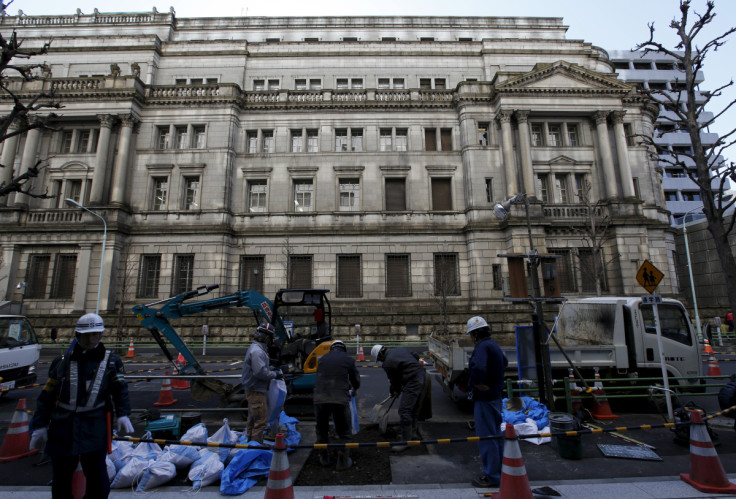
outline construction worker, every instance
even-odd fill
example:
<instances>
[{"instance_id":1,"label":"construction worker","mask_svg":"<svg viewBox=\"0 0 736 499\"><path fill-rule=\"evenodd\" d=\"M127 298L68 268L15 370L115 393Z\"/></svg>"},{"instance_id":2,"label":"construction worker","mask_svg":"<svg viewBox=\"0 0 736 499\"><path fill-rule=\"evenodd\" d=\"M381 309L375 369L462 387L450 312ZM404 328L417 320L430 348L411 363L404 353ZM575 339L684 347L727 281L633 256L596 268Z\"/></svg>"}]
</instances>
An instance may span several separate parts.
<instances>
[{"instance_id":1,"label":"construction worker","mask_svg":"<svg viewBox=\"0 0 736 499\"><path fill-rule=\"evenodd\" d=\"M501 435L503 387L504 383L504 372L509 362L498 345L490 338L491 330L484 318L476 316L468 320L466 333L472 337L475 345L469 364L469 381L470 395L474 403L474 415L476 435L482 437ZM484 474L471 482L474 487L496 487L500 485L503 456L503 442L500 438L478 441Z\"/></svg>"},{"instance_id":2,"label":"construction worker","mask_svg":"<svg viewBox=\"0 0 736 499\"><path fill-rule=\"evenodd\" d=\"M29 427L32 431L30 447L40 449L45 446L45 453L51 457L53 470L52 498L72 498L72 478L80 461L86 480L85 498L107 498L110 490L106 462L106 456L111 436L111 413L117 414L117 430L132 433L134 429L129 417L131 412L127 386L123 377L124 367L119 356L106 349L100 341L105 329L103 320L98 314L90 313L82 316L75 326L75 339L66 354L53 360L48 372L48 379L37 401L36 410Z\"/></svg>"},{"instance_id":3,"label":"construction worker","mask_svg":"<svg viewBox=\"0 0 736 499\"><path fill-rule=\"evenodd\" d=\"M334 420L335 430L339 438L345 441L350 440L352 425L349 416L349 406L352 389L353 395L360 386L360 378L353 358L347 352L345 344L339 340L332 342L329 352L320 358L317 370L313 398L315 406L317 443L328 443L328 438L330 419ZM339 449L336 468L339 471L352 467L352 461L349 456L348 449ZM331 464L328 452L324 450L319 453L320 463L324 466Z\"/></svg>"},{"instance_id":4,"label":"construction worker","mask_svg":"<svg viewBox=\"0 0 736 499\"><path fill-rule=\"evenodd\" d=\"M273 343L275 329L273 325L264 322L259 325L254 334L254 341L247 350L244 360L244 366L241 380L248 404L248 416L246 426L246 435L249 442L263 443L268 418L266 397L271 379L283 379L283 375L280 370L270 370L268 351L269 346Z\"/></svg>"},{"instance_id":5,"label":"construction worker","mask_svg":"<svg viewBox=\"0 0 736 499\"><path fill-rule=\"evenodd\" d=\"M730 375L729 380L721 389L719 392L718 397L719 406L721 410L729 409L735 405L736 405L736 373ZM734 429L736 432L736 409L726 413L727 417L734 419Z\"/></svg>"},{"instance_id":6,"label":"construction worker","mask_svg":"<svg viewBox=\"0 0 736 499\"><path fill-rule=\"evenodd\" d=\"M398 412L400 420L401 438L405 441L412 440L417 432L418 416L426 383L426 372L416 356L406 348L400 347L389 350L384 346L378 344L372 348L371 355L375 362L382 362L382 366L386 373L390 384L390 395L395 396L401 395ZM396 445L391 447L392 452L402 452L408 449L408 445Z\"/></svg>"}]
</instances>

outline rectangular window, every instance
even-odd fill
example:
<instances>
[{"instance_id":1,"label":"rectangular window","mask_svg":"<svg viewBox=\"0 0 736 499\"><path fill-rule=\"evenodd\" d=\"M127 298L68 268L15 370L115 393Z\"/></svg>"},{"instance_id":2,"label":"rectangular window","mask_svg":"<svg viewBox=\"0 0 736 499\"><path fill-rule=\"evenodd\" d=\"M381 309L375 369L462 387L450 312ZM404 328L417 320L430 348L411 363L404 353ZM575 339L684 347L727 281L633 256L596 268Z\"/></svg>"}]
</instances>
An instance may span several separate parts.
<instances>
[{"instance_id":1,"label":"rectangular window","mask_svg":"<svg viewBox=\"0 0 736 499\"><path fill-rule=\"evenodd\" d=\"M194 260L194 254L185 254L183 255L174 255L174 266L172 280L172 288L171 293L173 297L183 292L191 290L193 286Z\"/></svg>"},{"instance_id":2,"label":"rectangular window","mask_svg":"<svg viewBox=\"0 0 736 499\"><path fill-rule=\"evenodd\" d=\"M307 153L315 153L319 151L319 144L318 140L319 136L318 134L318 130L314 129L309 129L311 130L307 130Z\"/></svg>"},{"instance_id":3,"label":"rectangular window","mask_svg":"<svg viewBox=\"0 0 736 499\"><path fill-rule=\"evenodd\" d=\"M531 142L532 146L544 146L543 137L543 128L542 124L535 123L531 125L530 129L531 131Z\"/></svg>"},{"instance_id":4,"label":"rectangular window","mask_svg":"<svg viewBox=\"0 0 736 499\"><path fill-rule=\"evenodd\" d=\"M87 153L90 143L91 134L91 130L80 130L79 135L79 145L78 152L83 153Z\"/></svg>"},{"instance_id":5,"label":"rectangular window","mask_svg":"<svg viewBox=\"0 0 736 499\"><path fill-rule=\"evenodd\" d=\"M405 87L405 80L402 78L394 78L393 81L393 88L396 89L404 89Z\"/></svg>"},{"instance_id":6,"label":"rectangular window","mask_svg":"<svg viewBox=\"0 0 736 499\"><path fill-rule=\"evenodd\" d=\"M364 85L363 84L363 79L361 78L352 78L351 81L351 87L354 89L363 89Z\"/></svg>"},{"instance_id":7,"label":"rectangular window","mask_svg":"<svg viewBox=\"0 0 736 499\"><path fill-rule=\"evenodd\" d=\"M579 263L581 271L582 283L582 291L585 293L592 293L596 292L595 278L596 268L594 264L593 251L591 248L579 248L578 253ZM600 270L600 278L601 288L603 291L607 291L607 281L605 268L603 262L603 256L601 251L600 257L601 261L599 263L598 270Z\"/></svg>"},{"instance_id":8,"label":"rectangular window","mask_svg":"<svg viewBox=\"0 0 736 499\"><path fill-rule=\"evenodd\" d=\"M291 130L291 152L297 153L301 153L303 150L303 141L302 132L301 128L296 130Z\"/></svg>"},{"instance_id":9,"label":"rectangular window","mask_svg":"<svg viewBox=\"0 0 736 499\"><path fill-rule=\"evenodd\" d=\"M67 183L67 192L66 197L71 199L80 203L82 202L81 198L82 188L82 180L69 180Z\"/></svg>"},{"instance_id":10,"label":"rectangular window","mask_svg":"<svg viewBox=\"0 0 736 499\"><path fill-rule=\"evenodd\" d=\"M244 256L246 255L240 257L240 266L239 289L244 290L255 290L256 292L263 293L264 273L264 256Z\"/></svg>"},{"instance_id":11,"label":"rectangular window","mask_svg":"<svg viewBox=\"0 0 736 499\"><path fill-rule=\"evenodd\" d=\"M246 131L246 149L247 153L251 154L255 154L257 151L258 140L256 131Z\"/></svg>"},{"instance_id":12,"label":"rectangular window","mask_svg":"<svg viewBox=\"0 0 736 499\"><path fill-rule=\"evenodd\" d=\"M626 145L631 147L636 145L635 139L636 139L635 135L633 131L632 126L630 123L625 123L623 124L624 128L625 137L626 141Z\"/></svg>"},{"instance_id":13,"label":"rectangular window","mask_svg":"<svg viewBox=\"0 0 736 499\"><path fill-rule=\"evenodd\" d=\"M351 129L351 148L353 152L363 152L363 130L358 128L359 129Z\"/></svg>"},{"instance_id":14,"label":"rectangular window","mask_svg":"<svg viewBox=\"0 0 736 499\"><path fill-rule=\"evenodd\" d=\"M275 149L274 148L274 138L273 131L263 131L262 138L263 136L262 152L267 153L273 153Z\"/></svg>"},{"instance_id":15,"label":"rectangular window","mask_svg":"<svg viewBox=\"0 0 736 499\"><path fill-rule=\"evenodd\" d=\"M335 152L346 152L348 149L348 134L347 129L335 129Z\"/></svg>"},{"instance_id":16,"label":"rectangular window","mask_svg":"<svg viewBox=\"0 0 736 499\"><path fill-rule=\"evenodd\" d=\"M460 295L460 288L458 278L458 263L457 254L453 253L436 253L434 256L434 275L435 279L434 286L434 292L435 296L456 296Z\"/></svg>"},{"instance_id":17,"label":"rectangular window","mask_svg":"<svg viewBox=\"0 0 736 499\"><path fill-rule=\"evenodd\" d=\"M577 286L573 272L572 253L569 249L554 249L550 248L548 253L560 256L560 258L554 259L557 273L558 281L561 293L573 293L577 292Z\"/></svg>"},{"instance_id":18,"label":"rectangular window","mask_svg":"<svg viewBox=\"0 0 736 499\"><path fill-rule=\"evenodd\" d=\"M266 180L252 180L248 182L248 212L266 212L266 206L267 184Z\"/></svg>"},{"instance_id":19,"label":"rectangular window","mask_svg":"<svg viewBox=\"0 0 736 499\"><path fill-rule=\"evenodd\" d=\"M339 90L346 90L349 88L348 85L348 79L346 78L338 78L336 81L336 89Z\"/></svg>"},{"instance_id":20,"label":"rectangular window","mask_svg":"<svg viewBox=\"0 0 736 499\"><path fill-rule=\"evenodd\" d=\"M200 176L192 176L190 177L184 177L184 203L182 208L185 210L196 210L200 209Z\"/></svg>"},{"instance_id":21,"label":"rectangular window","mask_svg":"<svg viewBox=\"0 0 736 499\"><path fill-rule=\"evenodd\" d=\"M436 128L424 128L425 142L425 151L437 151L436 134Z\"/></svg>"},{"instance_id":22,"label":"rectangular window","mask_svg":"<svg viewBox=\"0 0 736 499\"><path fill-rule=\"evenodd\" d=\"M641 193L640 188L639 181L638 177L633 177L632 179L633 183L635 196L637 199L641 199Z\"/></svg>"},{"instance_id":23,"label":"rectangular window","mask_svg":"<svg viewBox=\"0 0 736 499\"><path fill-rule=\"evenodd\" d=\"M442 151L448 151L452 150L452 130L444 128L440 130L440 143Z\"/></svg>"},{"instance_id":24,"label":"rectangular window","mask_svg":"<svg viewBox=\"0 0 736 499\"><path fill-rule=\"evenodd\" d=\"M209 84L217 84L218 82L218 78L206 78L206 83Z\"/></svg>"},{"instance_id":25,"label":"rectangular window","mask_svg":"<svg viewBox=\"0 0 736 499\"><path fill-rule=\"evenodd\" d=\"M362 297L362 290L361 255L337 255L337 297L347 298Z\"/></svg>"},{"instance_id":26,"label":"rectangular window","mask_svg":"<svg viewBox=\"0 0 736 499\"><path fill-rule=\"evenodd\" d=\"M388 78L379 78L378 81L377 88L380 89L389 89L390 87L390 79Z\"/></svg>"},{"instance_id":27,"label":"rectangular window","mask_svg":"<svg viewBox=\"0 0 736 499\"><path fill-rule=\"evenodd\" d=\"M420 89L423 90L430 90L432 87L432 83L430 78L420 78Z\"/></svg>"},{"instance_id":28,"label":"rectangular window","mask_svg":"<svg viewBox=\"0 0 736 499\"><path fill-rule=\"evenodd\" d=\"M50 254L39 254L30 256L26 277L27 286L25 294L26 298L45 298L50 262Z\"/></svg>"},{"instance_id":29,"label":"rectangular window","mask_svg":"<svg viewBox=\"0 0 736 499\"><path fill-rule=\"evenodd\" d=\"M559 203L569 203L570 201L569 197L568 180L566 174L555 174L555 179L556 201Z\"/></svg>"},{"instance_id":30,"label":"rectangular window","mask_svg":"<svg viewBox=\"0 0 736 499\"><path fill-rule=\"evenodd\" d=\"M542 202L546 203L550 203L549 196L549 176L546 174L539 174L537 177L537 196Z\"/></svg>"},{"instance_id":31,"label":"rectangular window","mask_svg":"<svg viewBox=\"0 0 736 499\"><path fill-rule=\"evenodd\" d=\"M386 202L386 211L406 211L406 195L405 178L388 178L385 180Z\"/></svg>"},{"instance_id":32,"label":"rectangular window","mask_svg":"<svg viewBox=\"0 0 736 499\"><path fill-rule=\"evenodd\" d=\"M575 188L575 192L576 200L579 204L585 202L586 195L589 199L589 187L586 178L586 174L574 174Z\"/></svg>"},{"instance_id":33,"label":"rectangular window","mask_svg":"<svg viewBox=\"0 0 736 499\"><path fill-rule=\"evenodd\" d=\"M169 126L161 126L157 128L157 149L164 150L169 148L170 134L170 130Z\"/></svg>"},{"instance_id":34,"label":"rectangular window","mask_svg":"<svg viewBox=\"0 0 736 499\"><path fill-rule=\"evenodd\" d=\"M485 183L486 199L488 203L492 203L493 201L493 179L491 178L485 178Z\"/></svg>"},{"instance_id":35,"label":"rectangular window","mask_svg":"<svg viewBox=\"0 0 736 499\"><path fill-rule=\"evenodd\" d=\"M161 256L157 254L153 255L147 254L141 255L136 298L157 298L159 291L159 284L161 265Z\"/></svg>"},{"instance_id":36,"label":"rectangular window","mask_svg":"<svg viewBox=\"0 0 736 499\"><path fill-rule=\"evenodd\" d=\"M276 79L269 79L268 82L268 90L271 91L276 91L280 90L280 81Z\"/></svg>"},{"instance_id":37,"label":"rectangular window","mask_svg":"<svg viewBox=\"0 0 736 499\"><path fill-rule=\"evenodd\" d=\"M502 264L492 264L492 283L493 289L498 291L503 290L503 285Z\"/></svg>"},{"instance_id":38,"label":"rectangular window","mask_svg":"<svg viewBox=\"0 0 736 499\"><path fill-rule=\"evenodd\" d=\"M192 127L193 141L193 147L199 149L205 148L205 125L196 125Z\"/></svg>"},{"instance_id":39,"label":"rectangular window","mask_svg":"<svg viewBox=\"0 0 736 499\"><path fill-rule=\"evenodd\" d=\"M168 177L153 177L153 187L152 196L151 209L155 211L162 211L166 210L168 194Z\"/></svg>"},{"instance_id":40,"label":"rectangular window","mask_svg":"<svg viewBox=\"0 0 736 499\"><path fill-rule=\"evenodd\" d=\"M447 211L452 210L452 199L451 178L431 178L432 200L432 207L433 211Z\"/></svg>"},{"instance_id":41,"label":"rectangular window","mask_svg":"<svg viewBox=\"0 0 736 499\"><path fill-rule=\"evenodd\" d=\"M409 256L408 254L386 254L386 297L402 297L411 296L411 278Z\"/></svg>"},{"instance_id":42,"label":"rectangular window","mask_svg":"<svg viewBox=\"0 0 736 499\"><path fill-rule=\"evenodd\" d=\"M359 178L345 178L339 180L339 211L359 211L360 207L360 182Z\"/></svg>"},{"instance_id":43,"label":"rectangular window","mask_svg":"<svg viewBox=\"0 0 736 499\"><path fill-rule=\"evenodd\" d=\"M62 139L60 153L71 153L73 144L73 131L64 131L62 135Z\"/></svg>"},{"instance_id":44,"label":"rectangular window","mask_svg":"<svg viewBox=\"0 0 736 499\"><path fill-rule=\"evenodd\" d=\"M56 254L54 269L51 287L50 298L69 300L73 298L74 285L76 273L76 262L77 256L70 254Z\"/></svg>"},{"instance_id":45,"label":"rectangular window","mask_svg":"<svg viewBox=\"0 0 736 499\"><path fill-rule=\"evenodd\" d=\"M176 148L179 149L185 149L189 148L187 130L187 126L175 126Z\"/></svg>"},{"instance_id":46,"label":"rectangular window","mask_svg":"<svg viewBox=\"0 0 736 499\"><path fill-rule=\"evenodd\" d=\"M561 124L548 124L548 138L547 145L554 147L558 147L562 146L561 133Z\"/></svg>"},{"instance_id":47,"label":"rectangular window","mask_svg":"<svg viewBox=\"0 0 736 499\"><path fill-rule=\"evenodd\" d=\"M312 288L312 255L291 255L289 258L289 267L288 286L291 288L296 288L307 289Z\"/></svg>"},{"instance_id":48,"label":"rectangular window","mask_svg":"<svg viewBox=\"0 0 736 499\"><path fill-rule=\"evenodd\" d=\"M191 79L190 80L190 84L193 85L202 85L204 81L203 78L193 78Z\"/></svg>"},{"instance_id":49,"label":"rectangular window","mask_svg":"<svg viewBox=\"0 0 736 499\"><path fill-rule=\"evenodd\" d=\"M175 79L175 85L179 86L188 84L187 83L187 79L185 78L179 78Z\"/></svg>"},{"instance_id":50,"label":"rectangular window","mask_svg":"<svg viewBox=\"0 0 736 499\"><path fill-rule=\"evenodd\" d=\"M396 151L408 151L408 133L407 129L396 129Z\"/></svg>"},{"instance_id":51,"label":"rectangular window","mask_svg":"<svg viewBox=\"0 0 736 499\"><path fill-rule=\"evenodd\" d=\"M321 79L310 79L309 82L309 89L312 90L321 90L322 88L322 83Z\"/></svg>"},{"instance_id":52,"label":"rectangular window","mask_svg":"<svg viewBox=\"0 0 736 499\"><path fill-rule=\"evenodd\" d=\"M389 152L393 150L392 143L392 129L380 129L379 144L379 148L381 152Z\"/></svg>"},{"instance_id":53,"label":"rectangular window","mask_svg":"<svg viewBox=\"0 0 736 499\"><path fill-rule=\"evenodd\" d=\"M440 90L442 90L446 89L446 80L443 78L436 78L434 82L435 87L433 88Z\"/></svg>"},{"instance_id":54,"label":"rectangular window","mask_svg":"<svg viewBox=\"0 0 736 499\"><path fill-rule=\"evenodd\" d=\"M580 146L578 129L578 125L573 123L567 123L567 129L568 145L573 147Z\"/></svg>"},{"instance_id":55,"label":"rectangular window","mask_svg":"<svg viewBox=\"0 0 736 499\"><path fill-rule=\"evenodd\" d=\"M307 88L307 80L305 79L295 79L295 90L306 90Z\"/></svg>"},{"instance_id":56,"label":"rectangular window","mask_svg":"<svg viewBox=\"0 0 736 499\"><path fill-rule=\"evenodd\" d=\"M490 137L489 133L490 129L489 127L489 123L486 122L482 123L477 123L477 130L478 144L482 146L488 146L490 142Z\"/></svg>"},{"instance_id":57,"label":"rectangular window","mask_svg":"<svg viewBox=\"0 0 736 499\"><path fill-rule=\"evenodd\" d=\"M299 212L310 212L314 211L313 202L313 183L311 179L305 180L294 180L294 211Z\"/></svg>"},{"instance_id":58,"label":"rectangular window","mask_svg":"<svg viewBox=\"0 0 736 499\"><path fill-rule=\"evenodd\" d=\"M256 91L261 91L265 90L265 80L261 79L255 79L257 80L253 80L253 90Z\"/></svg>"}]
</instances>

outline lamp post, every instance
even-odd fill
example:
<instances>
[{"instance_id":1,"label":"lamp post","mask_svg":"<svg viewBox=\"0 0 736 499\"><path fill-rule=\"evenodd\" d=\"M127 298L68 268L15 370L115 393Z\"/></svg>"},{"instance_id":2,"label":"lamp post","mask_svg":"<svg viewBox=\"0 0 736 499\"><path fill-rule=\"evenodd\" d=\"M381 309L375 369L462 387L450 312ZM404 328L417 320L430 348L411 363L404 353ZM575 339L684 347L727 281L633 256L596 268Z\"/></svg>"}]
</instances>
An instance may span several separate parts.
<instances>
[{"instance_id":1,"label":"lamp post","mask_svg":"<svg viewBox=\"0 0 736 499\"><path fill-rule=\"evenodd\" d=\"M258 275L259 273L258 268L254 268L253 270L254 276L254 287L253 285L254 290L259 291L260 293L258 286Z\"/></svg>"},{"instance_id":2,"label":"lamp post","mask_svg":"<svg viewBox=\"0 0 736 499\"><path fill-rule=\"evenodd\" d=\"M688 211L687 211L683 217L683 234L685 245L688 270L695 316L696 324L696 329L699 343L703 341L703 336L701 328L701 324L699 316L696 295L691 261L688 241L687 232L687 217L690 213L698 210L702 210L702 207L697 207Z\"/></svg>"},{"instance_id":3,"label":"lamp post","mask_svg":"<svg viewBox=\"0 0 736 499\"><path fill-rule=\"evenodd\" d=\"M24 281L17 284L17 289L21 289L20 313L19 315L24 315L23 312L24 299L26 291L27 286L27 282Z\"/></svg>"},{"instance_id":4,"label":"lamp post","mask_svg":"<svg viewBox=\"0 0 736 499\"><path fill-rule=\"evenodd\" d=\"M104 227L102 247L101 256L100 271L98 287L96 307L96 314L99 314L99 310L100 300L103 278L105 252L106 250L107 226L105 219L100 215L84 206L71 198L66 198L65 201L69 204L77 207L93 215L101 220Z\"/></svg>"},{"instance_id":5,"label":"lamp post","mask_svg":"<svg viewBox=\"0 0 736 499\"><path fill-rule=\"evenodd\" d=\"M535 345L535 360L539 389L540 402L549 406L554 404L554 398L549 361L549 348L544 336L544 323L540 284L538 274L538 269L540 261L538 251L534 248L529 211L529 201L526 193L520 193L505 201L494 206L494 215L503 220L508 219L512 204L524 203L525 212L529 242L528 267L532 282L532 297L533 311L532 315L533 325L533 334Z\"/></svg>"}]
</instances>

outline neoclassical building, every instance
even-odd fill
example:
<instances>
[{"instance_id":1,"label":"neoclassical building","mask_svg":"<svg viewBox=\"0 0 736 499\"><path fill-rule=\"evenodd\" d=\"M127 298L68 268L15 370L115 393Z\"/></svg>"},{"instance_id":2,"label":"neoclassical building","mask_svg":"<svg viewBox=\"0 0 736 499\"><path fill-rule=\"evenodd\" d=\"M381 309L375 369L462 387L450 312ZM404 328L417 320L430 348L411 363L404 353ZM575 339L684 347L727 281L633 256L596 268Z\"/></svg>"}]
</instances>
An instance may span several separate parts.
<instances>
[{"instance_id":1,"label":"neoclassical building","mask_svg":"<svg viewBox=\"0 0 736 499\"><path fill-rule=\"evenodd\" d=\"M593 258L578 228L590 221L582 194L587 184L600 211L612 219L604 287L606 294L639 294L634 274L643 260L649 259L667 275L658 291L674 293L674 245L657 166L631 136L652 133L657 110L640 97L635 86L619 80L605 51L584 41L566 39L562 18L393 17L233 18L179 18L155 11L146 13L100 13L53 16L5 15L0 22L4 35L15 29L27 48L54 39L38 81L8 83L20 97L50 90L63 105L53 129L35 130L2 143L2 164L14 167L16 174L40 159L46 164L33 186L58 196L48 200L14 194L0 201L0 290L5 300L20 301L19 283L25 283L24 309L40 322L55 316L71 317L99 306L103 316L206 284L220 284L219 294L254 288L269 296L282 286L330 288L337 331L348 335L358 323L368 337L426 334L439 323L439 302L446 304L456 330L471 313L495 314L517 309L502 300L509 293L507 262L500 254L527 252L529 243L523 205L516 206L507 221L494 217L493 205L523 191L529 196L533 241L540 252L557 255L557 273L563 297L587 296L596 291L578 265ZM100 278L103 225L99 219L64 201L70 197L107 221L103 272ZM253 321L242 310L221 327ZM7 182L10 167L0 172Z\"/></svg>"}]
</instances>

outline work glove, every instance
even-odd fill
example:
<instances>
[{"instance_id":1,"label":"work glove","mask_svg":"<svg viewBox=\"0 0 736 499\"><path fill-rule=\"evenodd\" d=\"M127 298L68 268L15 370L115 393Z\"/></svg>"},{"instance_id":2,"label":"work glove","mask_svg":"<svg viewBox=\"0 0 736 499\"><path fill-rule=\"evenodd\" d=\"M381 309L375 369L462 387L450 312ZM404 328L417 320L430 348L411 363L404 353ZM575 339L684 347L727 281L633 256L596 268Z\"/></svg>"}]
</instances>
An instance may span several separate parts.
<instances>
[{"instance_id":1,"label":"work glove","mask_svg":"<svg viewBox=\"0 0 736 499\"><path fill-rule=\"evenodd\" d=\"M46 428L38 428L32 431L30 442L29 450L40 449L38 450L43 450L45 446L48 439L47 430Z\"/></svg>"},{"instance_id":2,"label":"work glove","mask_svg":"<svg viewBox=\"0 0 736 499\"><path fill-rule=\"evenodd\" d=\"M284 380L284 376L282 371L280 370L276 370L275 372L276 374L275 379L280 380Z\"/></svg>"},{"instance_id":3,"label":"work glove","mask_svg":"<svg viewBox=\"0 0 736 499\"><path fill-rule=\"evenodd\" d=\"M134 428L128 416L121 416L117 418L117 426L118 432L122 431L125 433L129 434L134 432Z\"/></svg>"}]
</instances>

